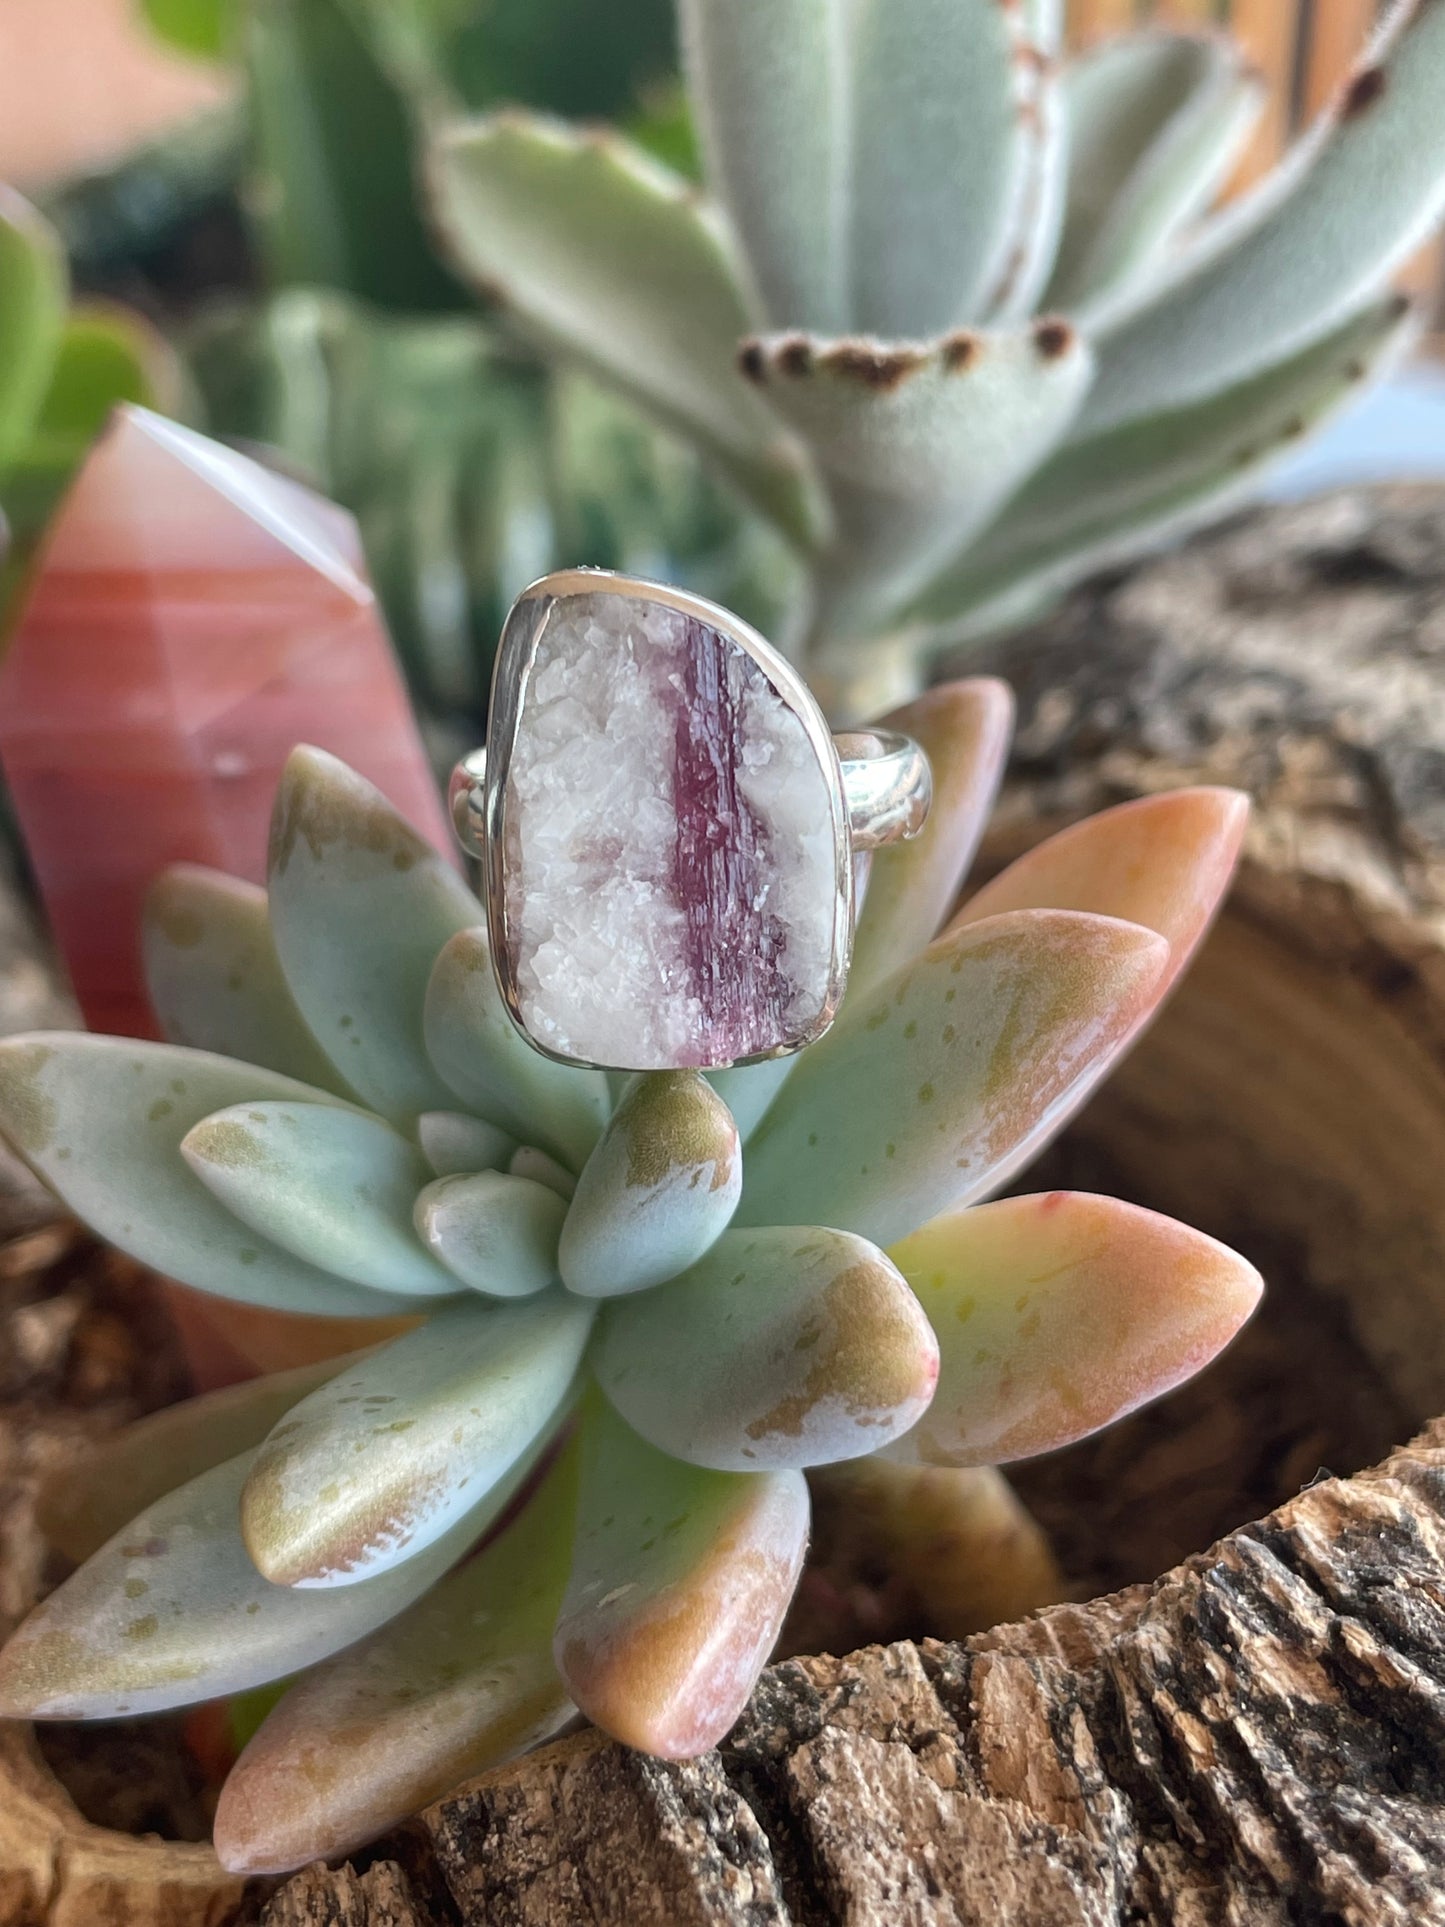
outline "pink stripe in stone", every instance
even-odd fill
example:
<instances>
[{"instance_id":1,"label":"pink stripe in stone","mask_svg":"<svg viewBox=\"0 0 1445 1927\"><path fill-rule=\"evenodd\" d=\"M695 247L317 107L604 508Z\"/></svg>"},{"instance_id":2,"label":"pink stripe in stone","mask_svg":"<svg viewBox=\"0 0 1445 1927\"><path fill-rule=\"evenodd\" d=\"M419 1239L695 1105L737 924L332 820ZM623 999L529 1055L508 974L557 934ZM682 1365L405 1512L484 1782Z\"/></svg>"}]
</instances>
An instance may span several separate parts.
<instances>
[{"instance_id":1,"label":"pink stripe in stone","mask_svg":"<svg viewBox=\"0 0 1445 1927\"><path fill-rule=\"evenodd\" d=\"M675 713L674 805L677 822L674 868L675 897L685 916L683 959L690 993L700 1001L705 1042L689 1061L704 1065L744 1057L774 1044L782 1034L791 989L782 962L786 934L779 920L765 910L768 866L765 831L741 795L737 768L746 740L745 699L750 682L766 682L752 659L705 623L686 618L679 683L672 684Z\"/></svg>"}]
</instances>

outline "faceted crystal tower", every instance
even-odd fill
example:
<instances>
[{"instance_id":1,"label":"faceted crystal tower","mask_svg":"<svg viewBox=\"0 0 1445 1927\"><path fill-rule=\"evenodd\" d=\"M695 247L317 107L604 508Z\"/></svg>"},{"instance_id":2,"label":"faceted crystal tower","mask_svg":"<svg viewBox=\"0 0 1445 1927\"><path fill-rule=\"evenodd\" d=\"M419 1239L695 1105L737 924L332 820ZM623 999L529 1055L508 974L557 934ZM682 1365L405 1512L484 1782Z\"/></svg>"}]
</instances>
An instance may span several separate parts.
<instances>
[{"instance_id":1,"label":"faceted crystal tower","mask_svg":"<svg viewBox=\"0 0 1445 1927\"><path fill-rule=\"evenodd\" d=\"M450 848L443 814L349 516L298 485L203 437L138 408L120 409L57 513L0 674L0 754L54 930L89 1026L100 1031L154 1035L139 968L139 912L149 882L166 863L193 860L257 881L263 877L272 794L287 752L302 740L330 750L364 774L440 849Z\"/></svg>"}]
</instances>

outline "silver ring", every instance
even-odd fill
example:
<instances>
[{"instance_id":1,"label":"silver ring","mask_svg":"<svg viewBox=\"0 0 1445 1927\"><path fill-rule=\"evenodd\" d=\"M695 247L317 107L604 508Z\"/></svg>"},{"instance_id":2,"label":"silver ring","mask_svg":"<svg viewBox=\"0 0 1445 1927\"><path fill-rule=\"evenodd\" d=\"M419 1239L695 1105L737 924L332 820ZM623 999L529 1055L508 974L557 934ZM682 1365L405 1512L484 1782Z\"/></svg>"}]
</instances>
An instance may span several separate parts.
<instances>
[{"instance_id":1,"label":"silver ring","mask_svg":"<svg viewBox=\"0 0 1445 1927\"><path fill-rule=\"evenodd\" d=\"M789 1055L820 1037L835 1017L847 981L860 854L920 833L931 803L931 775L924 751L906 736L866 729L833 736L802 677L756 630L706 598L605 570L555 572L526 588L508 613L495 662L487 744L456 764L448 791L451 819L462 847L480 862L493 971L509 1017L534 1048L562 1062L617 1070L716 1069Z\"/></svg>"}]
</instances>

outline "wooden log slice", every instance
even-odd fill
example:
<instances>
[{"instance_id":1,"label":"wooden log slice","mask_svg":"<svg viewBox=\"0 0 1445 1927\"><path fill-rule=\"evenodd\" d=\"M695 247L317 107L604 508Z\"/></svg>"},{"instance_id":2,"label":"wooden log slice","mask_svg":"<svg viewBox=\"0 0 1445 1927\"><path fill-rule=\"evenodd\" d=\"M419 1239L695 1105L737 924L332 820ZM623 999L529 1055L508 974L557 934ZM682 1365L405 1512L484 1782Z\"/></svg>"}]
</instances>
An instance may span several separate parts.
<instances>
[{"instance_id":1,"label":"wooden log slice","mask_svg":"<svg viewBox=\"0 0 1445 1927\"><path fill-rule=\"evenodd\" d=\"M460 1788L355 1867L297 1875L267 1903L270 1927L991 1927L1244 1927L1445 1922L1445 1420L1445 1129L1445 491L1424 487L1351 493L1250 518L1126 578L1093 584L1046 625L981 666L1006 672L1020 693L1019 752L984 864L995 867L1049 829L1114 801L1187 782L1238 783L1259 805L1238 888L1204 954L1165 1016L1031 1181L1116 1190L1222 1235L1260 1262L1271 1287L1262 1316L1218 1366L1157 1408L1018 1475L1017 1486L1049 1530L1080 1600L952 1644L894 1638L841 1658L795 1658L771 1667L726 1746L684 1767L653 1762L585 1732ZM53 1920L44 1898L0 1923Z\"/></svg>"}]
</instances>

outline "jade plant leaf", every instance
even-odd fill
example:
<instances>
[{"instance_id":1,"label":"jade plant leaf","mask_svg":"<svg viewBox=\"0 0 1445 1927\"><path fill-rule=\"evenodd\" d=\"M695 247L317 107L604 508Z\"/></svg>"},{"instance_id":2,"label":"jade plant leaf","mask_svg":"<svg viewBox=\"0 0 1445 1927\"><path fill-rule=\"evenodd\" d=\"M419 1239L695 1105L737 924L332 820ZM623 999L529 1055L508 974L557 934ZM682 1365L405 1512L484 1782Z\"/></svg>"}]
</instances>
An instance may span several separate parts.
<instances>
[{"instance_id":1,"label":"jade plant leaf","mask_svg":"<svg viewBox=\"0 0 1445 1927\"><path fill-rule=\"evenodd\" d=\"M957 898L997 793L1012 730L1014 701L1007 685L989 677L944 684L890 715L879 725L912 737L926 752L932 773L932 803L925 827L913 840L882 848L872 855L863 906L858 917L848 987L850 997L859 997L919 952L935 936Z\"/></svg>"},{"instance_id":2,"label":"jade plant leaf","mask_svg":"<svg viewBox=\"0 0 1445 1927\"><path fill-rule=\"evenodd\" d=\"M737 342L752 324L721 227L686 182L616 136L575 132L562 124L511 112L463 124L444 133L432 148L431 173L436 218L462 270L503 303L546 346L593 369L709 450L760 508L795 534L806 534L810 520L795 457L775 420L739 378L735 363Z\"/></svg>"},{"instance_id":3,"label":"jade plant leaf","mask_svg":"<svg viewBox=\"0 0 1445 1927\"><path fill-rule=\"evenodd\" d=\"M695 1465L734 1471L799 1468L861 1455L877 1449L913 1424L929 1401L938 1367L934 1340L918 1304L891 1262L864 1238L814 1227L726 1233L701 1262L658 1292L617 1299L602 1315L593 1361L596 1379L622 1417L651 1445Z\"/></svg>"},{"instance_id":4,"label":"jade plant leaf","mask_svg":"<svg viewBox=\"0 0 1445 1927\"><path fill-rule=\"evenodd\" d=\"M46 1472L36 1499L36 1519L48 1543L80 1565L143 1510L182 1484L257 1446L296 1403L347 1366L346 1358L330 1358L187 1399L144 1417Z\"/></svg>"},{"instance_id":5,"label":"jade plant leaf","mask_svg":"<svg viewBox=\"0 0 1445 1927\"><path fill-rule=\"evenodd\" d=\"M1445 208L1445 170L1440 166L1439 109L1445 82L1445 11L1431 1L1408 3L1394 12L1370 64L1356 74L1334 109L1286 166L1222 214L1169 275L1137 308L1121 312L1097 338L1098 376L1081 416L1081 428L1089 434L1215 393L1325 336L1373 300L1393 269L1427 238Z\"/></svg>"},{"instance_id":6,"label":"jade plant leaf","mask_svg":"<svg viewBox=\"0 0 1445 1927\"><path fill-rule=\"evenodd\" d=\"M560 1270L568 1289L588 1297L606 1297L661 1286L701 1258L726 1228L741 1193L742 1163L737 1127L724 1102L699 1073L687 1071L641 1076L623 1098L581 1174L561 1237Z\"/></svg>"},{"instance_id":7,"label":"jade plant leaf","mask_svg":"<svg viewBox=\"0 0 1445 1927\"><path fill-rule=\"evenodd\" d=\"M451 939L437 956L425 995L424 1028L431 1061L456 1097L517 1139L557 1151L575 1170L581 1167L602 1130L612 1103L604 1073L564 1066L547 1059L531 1047L509 1018L496 985L484 928L471 927Z\"/></svg>"},{"instance_id":8,"label":"jade plant leaf","mask_svg":"<svg viewBox=\"0 0 1445 1927\"><path fill-rule=\"evenodd\" d=\"M412 1213L417 1193L428 1181L429 1169L417 1148L379 1118L358 1111L295 1103L247 1102L213 1113L194 1126L180 1144L181 1156L207 1189L244 1224L298 1257L342 1278L380 1290L427 1298L453 1295L459 1279L427 1253L413 1226Z\"/></svg>"},{"instance_id":9,"label":"jade plant leaf","mask_svg":"<svg viewBox=\"0 0 1445 1927\"><path fill-rule=\"evenodd\" d=\"M567 1580L576 1498L576 1450L565 1450L509 1524L403 1614L356 1647L294 1684L245 1749L223 1790L215 1821L215 1846L223 1866L248 1873L282 1871L319 1857L341 1856L367 1843L401 1814L417 1811L463 1780L545 1740L571 1717L574 1709L551 1656L552 1629Z\"/></svg>"},{"instance_id":10,"label":"jade plant leaf","mask_svg":"<svg viewBox=\"0 0 1445 1927\"><path fill-rule=\"evenodd\" d=\"M1024 589L1046 594L1050 585L1194 526L1257 482L1258 472L1354 394L1398 352L1413 330L1408 304L1389 296L1306 350L1201 401L1067 441L1035 473L986 532L917 599L909 614L944 626L979 609L986 628L989 610Z\"/></svg>"},{"instance_id":11,"label":"jade plant leaf","mask_svg":"<svg viewBox=\"0 0 1445 1927\"><path fill-rule=\"evenodd\" d=\"M1054 272L1045 298L1051 308L1074 308L1125 292L1156 267L1179 232L1207 211L1265 103L1268 85L1239 48L1224 37L1157 30L1105 40L1070 63L1063 76L1070 154L1067 206Z\"/></svg>"},{"instance_id":12,"label":"jade plant leaf","mask_svg":"<svg viewBox=\"0 0 1445 1927\"><path fill-rule=\"evenodd\" d=\"M109 1242L167 1276L242 1303L337 1318L377 1316L415 1308L404 1293L369 1290L323 1271L249 1230L206 1190L179 1155L180 1141L204 1118L233 1104L275 1101L340 1106L339 1100L266 1070L181 1047L75 1033L38 1033L0 1043L0 1127L67 1206Z\"/></svg>"},{"instance_id":13,"label":"jade plant leaf","mask_svg":"<svg viewBox=\"0 0 1445 1927\"><path fill-rule=\"evenodd\" d=\"M1255 1308L1263 1285L1255 1269L1238 1255L1198 1232L1118 1199L1058 1192L1003 1200L939 1219L894 1246L890 1254L916 1290L937 1334L942 1360L937 1394L920 1424L889 1453L924 1465L975 1466L999 1464L1066 1446L1168 1391L1201 1369L1236 1333Z\"/></svg>"},{"instance_id":14,"label":"jade plant leaf","mask_svg":"<svg viewBox=\"0 0 1445 1927\"><path fill-rule=\"evenodd\" d=\"M1169 957L1165 939L1130 923L1062 911L1029 909L949 932L865 997L851 1001L830 1033L804 1055L752 1139L738 1221L748 1224L832 1222L886 1245L944 1210L984 1195L1013 1151L1063 1106L1097 1060L1152 1007Z\"/></svg>"},{"instance_id":15,"label":"jade plant leaf","mask_svg":"<svg viewBox=\"0 0 1445 1927\"><path fill-rule=\"evenodd\" d=\"M355 1096L308 1029L285 982L272 938L264 890L240 880L199 866L178 865L162 873L148 894L142 920L143 959L148 993L167 1040L253 1063L349 1099Z\"/></svg>"},{"instance_id":16,"label":"jade plant leaf","mask_svg":"<svg viewBox=\"0 0 1445 1927\"><path fill-rule=\"evenodd\" d=\"M440 1263L458 1279L478 1291L499 1298L528 1297L558 1282L557 1248L567 1207L554 1190L530 1178L492 1170L440 1178L423 1189L415 1201L415 1228Z\"/></svg>"},{"instance_id":17,"label":"jade plant leaf","mask_svg":"<svg viewBox=\"0 0 1445 1927\"><path fill-rule=\"evenodd\" d=\"M871 627L925 583L995 512L1064 435L1084 398L1092 366L1090 350L1068 323L1053 321L1015 332L959 332L927 347L781 335L748 343L743 365L768 401L809 443L828 482L837 522L828 568L819 588L830 634Z\"/></svg>"},{"instance_id":18,"label":"jade plant leaf","mask_svg":"<svg viewBox=\"0 0 1445 1927\"><path fill-rule=\"evenodd\" d=\"M560 1292L522 1303L489 1305L474 1300L438 1311L425 1325L362 1359L293 1409L261 1447L242 1502L242 1527L252 1558L270 1581L285 1586L347 1588L395 1565L410 1561L467 1514L486 1522L510 1495L506 1476L520 1477L525 1455L553 1423L568 1395L592 1321L591 1309Z\"/></svg>"},{"instance_id":19,"label":"jade plant leaf","mask_svg":"<svg viewBox=\"0 0 1445 1927\"><path fill-rule=\"evenodd\" d=\"M850 66L846 11L836 0L680 0L679 13L690 94L714 192L731 221L756 290L762 316L774 326L798 325L826 333L844 333L850 321L847 251L848 97Z\"/></svg>"},{"instance_id":20,"label":"jade plant leaf","mask_svg":"<svg viewBox=\"0 0 1445 1927\"><path fill-rule=\"evenodd\" d=\"M663 1758L692 1758L718 1742L738 1719L776 1640L802 1565L809 1515L807 1483L798 1471L732 1474L687 1466L645 1444L598 1401L588 1412L582 1443L581 1492L572 1572L555 1633L556 1662L579 1708L626 1743Z\"/></svg>"},{"instance_id":21,"label":"jade plant leaf","mask_svg":"<svg viewBox=\"0 0 1445 1927\"><path fill-rule=\"evenodd\" d=\"M271 1585L249 1559L238 1528L238 1503L254 1456L248 1452L196 1478L147 1508L32 1613L0 1653L0 1718L63 1719L138 1715L250 1689L325 1659L392 1618L433 1586L468 1544L464 1529L434 1544L426 1554L361 1586L321 1593Z\"/></svg>"},{"instance_id":22,"label":"jade plant leaf","mask_svg":"<svg viewBox=\"0 0 1445 1927\"><path fill-rule=\"evenodd\" d=\"M981 317L999 288L1020 222L1032 157L1032 132L1022 107L1035 94L1039 55L1026 35L1017 9L991 0L919 0L911 5L869 4L854 11L851 201L852 326L860 333L888 340L925 337Z\"/></svg>"},{"instance_id":23,"label":"jade plant leaf","mask_svg":"<svg viewBox=\"0 0 1445 1927\"><path fill-rule=\"evenodd\" d=\"M425 843L374 787L326 752L302 747L291 754L279 786L272 825L267 885L274 941L288 985L306 1023L347 1082L378 1110L401 1121L448 1104L451 1095L430 1064L423 1040L423 1005L433 961L447 939L477 919L477 902L450 865Z\"/></svg>"}]
</instances>

